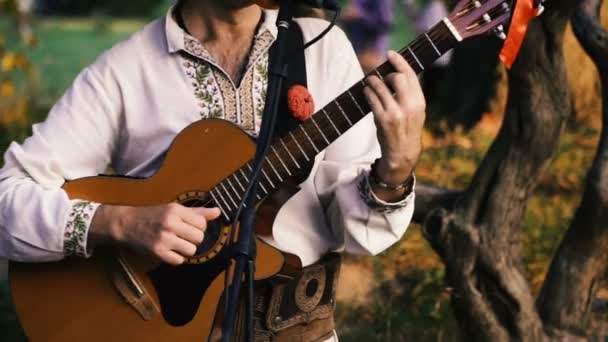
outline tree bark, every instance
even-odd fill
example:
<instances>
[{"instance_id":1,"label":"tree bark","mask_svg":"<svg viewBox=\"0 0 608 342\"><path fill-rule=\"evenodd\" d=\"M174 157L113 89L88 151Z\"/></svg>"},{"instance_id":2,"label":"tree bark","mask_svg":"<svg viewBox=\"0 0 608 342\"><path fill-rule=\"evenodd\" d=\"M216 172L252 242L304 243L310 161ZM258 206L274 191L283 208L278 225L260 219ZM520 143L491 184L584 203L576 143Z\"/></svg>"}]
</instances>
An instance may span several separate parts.
<instances>
[{"instance_id":1,"label":"tree bark","mask_svg":"<svg viewBox=\"0 0 608 342\"><path fill-rule=\"evenodd\" d=\"M433 209L438 207L447 208L452 208L455 202L462 192L424 184L418 183L416 186L415 213L414 211L413 221L417 223L421 224Z\"/></svg>"},{"instance_id":2,"label":"tree bark","mask_svg":"<svg viewBox=\"0 0 608 342\"><path fill-rule=\"evenodd\" d=\"M608 187L608 33L601 26L599 16L602 0L583 0L579 4L576 12L572 19L572 25L576 36L585 50L595 63L600 75L603 100L603 125L598 148L593 164L588 174L586 188L579 208L553 260L547 277L537 302L538 310L547 330L554 335L573 334L584 336L591 312L591 307L603 275L607 268L608 258Z\"/></svg>"},{"instance_id":3,"label":"tree bark","mask_svg":"<svg viewBox=\"0 0 608 342\"><path fill-rule=\"evenodd\" d=\"M571 106L562 48L564 30L575 5L574 1L554 0L547 4L547 13L532 22L518 58L509 74L509 92L504 124L468 188L451 209L437 209L427 218L424 231L427 238L446 264L446 280L453 289L452 307L465 335L476 341L543 341L546 336L528 284L520 269L520 255L518 239L527 203L539 179L556 150L565 118L569 115Z\"/></svg>"}]
</instances>

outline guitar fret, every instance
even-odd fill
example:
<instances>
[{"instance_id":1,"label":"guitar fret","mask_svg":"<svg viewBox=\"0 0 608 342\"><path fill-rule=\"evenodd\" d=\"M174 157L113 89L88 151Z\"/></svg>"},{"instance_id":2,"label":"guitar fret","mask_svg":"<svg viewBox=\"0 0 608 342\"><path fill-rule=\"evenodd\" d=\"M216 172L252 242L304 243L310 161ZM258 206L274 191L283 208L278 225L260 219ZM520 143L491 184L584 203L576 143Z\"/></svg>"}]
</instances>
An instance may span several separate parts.
<instances>
[{"instance_id":1,"label":"guitar fret","mask_svg":"<svg viewBox=\"0 0 608 342\"><path fill-rule=\"evenodd\" d=\"M227 209L231 211L232 209L226 200L222 194L217 187L216 189L215 187L215 195L219 197L226 206Z\"/></svg>"},{"instance_id":2,"label":"guitar fret","mask_svg":"<svg viewBox=\"0 0 608 342\"><path fill-rule=\"evenodd\" d=\"M301 169L301 167L288 148L282 138L279 140L284 148L287 152L294 163L298 169Z\"/></svg>"},{"instance_id":3,"label":"guitar fret","mask_svg":"<svg viewBox=\"0 0 608 342\"><path fill-rule=\"evenodd\" d=\"M222 182L220 185L234 206L236 210L237 208L238 210L238 205L234 200L230 194L228 190Z\"/></svg>"},{"instance_id":4,"label":"guitar fret","mask_svg":"<svg viewBox=\"0 0 608 342\"><path fill-rule=\"evenodd\" d=\"M264 186L261 181L258 184L265 193L265 195L268 195L269 193ZM253 170L250 164L248 163L247 162L247 166L250 172L253 172ZM251 181L247 178L242 170L239 170L244 176L248 183L249 182Z\"/></svg>"},{"instance_id":5,"label":"guitar fret","mask_svg":"<svg viewBox=\"0 0 608 342\"><path fill-rule=\"evenodd\" d=\"M327 111L324 109L322 109L322 111L327 119L333 127L338 134L338 137L342 134L334 123L331 119L330 115L328 115ZM340 109L341 111L341 108L337 101L338 100L334 101Z\"/></svg>"},{"instance_id":6,"label":"guitar fret","mask_svg":"<svg viewBox=\"0 0 608 342\"><path fill-rule=\"evenodd\" d=\"M232 178L234 178L241 189L243 193L239 194L238 190L230 179L230 177L226 178L226 180L231 188L232 188L234 192L237 196L236 197L240 203L241 202L243 201L246 189L243 187L235 172L232 176ZM243 202L241 206L246 207L246 206Z\"/></svg>"},{"instance_id":7,"label":"guitar fret","mask_svg":"<svg viewBox=\"0 0 608 342\"><path fill-rule=\"evenodd\" d=\"M218 201L216 197L213 193L213 190L212 190L209 192L215 203L221 211L224 216L228 222L230 219L228 215L226 214L226 210L222 207L220 202Z\"/></svg>"},{"instance_id":8,"label":"guitar fret","mask_svg":"<svg viewBox=\"0 0 608 342\"><path fill-rule=\"evenodd\" d=\"M229 188L232 189L233 193L236 194L236 199L240 201L242 199L240 195L237 190L232 183L229 178L226 178L225 181L228 182Z\"/></svg>"},{"instance_id":9,"label":"guitar fret","mask_svg":"<svg viewBox=\"0 0 608 342\"><path fill-rule=\"evenodd\" d=\"M384 78L382 74L377 70L379 69L374 69L373 72L381 79L379 80L384 80Z\"/></svg>"},{"instance_id":10,"label":"guitar fret","mask_svg":"<svg viewBox=\"0 0 608 342\"><path fill-rule=\"evenodd\" d=\"M306 137L309 141L311 144L313 148L317 154L320 153L319 149L316 147L313 141L308 134L303 125L300 125L301 130L302 130Z\"/></svg>"},{"instance_id":11,"label":"guitar fret","mask_svg":"<svg viewBox=\"0 0 608 342\"><path fill-rule=\"evenodd\" d=\"M261 171L264 176L269 183L272 188L276 188L274 184L271 180L270 178L264 169L262 167ZM261 186L261 181L260 184ZM267 190L266 192L268 193Z\"/></svg>"},{"instance_id":12,"label":"guitar fret","mask_svg":"<svg viewBox=\"0 0 608 342\"><path fill-rule=\"evenodd\" d=\"M260 171L259 188L256 198L261 200L279 187L286 180L304 166L304 162L314 161L315 153L320 153L320 148L325 148L369 113L370 105L365 101L364 88L368 86L364 78L333 100L337 109L330 104L321 109L322 115L311 117L311 123L304 123L299 125L302 133L295 130L287 132L293 141L289 141L285 136L279 140L284 152L278 143L271 145L271 151L264 161L270 165L264 164ZM420 35L414 42L400 51L417 73L421 72L444 52L450 50L459 40L453 34L448 22L444 21L439 23L427 34ZM227 219L233 214L231 210L232 205L237 206L236 200L241 201L253 171L250 161L232 175L233 179L227 178L211 191L211 195ZM386 62L369 73L372 77L376 76L383 80L394 69L390 63Z\"/></svg>"},{"instance_id":13,"label":"guitar fret","mask_svg":"<svg viewBox=\"0 0 608 342\"><path fill-rule=\"evenodd\" d=\"M423 72L425 69L424 67L418 58L414 53L412 49L408 46L407 48L411 55L415 60Z\"/></svg>"},{"instance_id":14,"label":"guitar fret","mask_svg":"<svg viewBox=\"0 0 608 342\"><path fill-rule=\"evenodd\" d=\"M265 160L267 163L271 168L277 176L280 182L283 182L283 180L279 173L278 173L276 169L270 160L266 157Z\"/></svg>"},{"instance_id":15,"label":"guitar fret","mask_svg":"<svg viewBox=\"0 0 608 342\"><path fill-rule=\"evenodd\" d=\"M282 165L283 167L287 172L289 176L292 176L292 174L279 154L276 150L273 144L271 147L271 148L273 152L276 156L279 161Z\"/></svg>"},{"instance_id":16,"label":"guitar fret","mask_svg":"<svg viewBox=\"0 0 608 342\"><path fill-rule=\"evenodd\" d=\"M248 178L242 169L239 169L239 171L242 175L245 178L246 182L250 182ZM249 164L246 165L249 166ZM251 169L250 166L249 168Z\"/></svg>"},{"instance_id":17,"label":"guitar fret","mask_svg":"<svg viewBox=\"0 0 608 342\"><path fill-rule=\"evenodd\" d=\"M246 190L243 186L238 178L237 176L236 178L236 174L233 174L232 177L234 178L244 194L245 190L246 192ZM232 187L232 184L229 178L227 179L228 181L231 185Z\"/></svg>"},{"instance_id":18,"label":"guitar fret","mask_svg":"<svg viewBox=\"0 0 608 342\"><path fill-rule=\"evenodd\" d=\"M316 122L313 115L312 117L311 115L311 120L314 125L320 133L323 138L327 144L328 145L332 144L330 142L325 135L321 129Z\"/></svg>"},{"instance_id":19,"label":"guitar fret","mask_svg":"<svg viewBox=\"0 0 608 342\"><path fill-rule=\"evenodd\" d=\"M292 133L293 132L289 132L289 134L302 153L305 158L307 162L310 162L310 158L308 156L305 152L304 150L295 137Z\"/></svg>"},{"instance_id":20,"label":"guitar fret","mask_svg":"<svg viewBox=\"0 0 608 342\"><path fill-rule=\"evenodd\" d=\"M435 44L428 35L426 32L424 35L430 43L433 48L439 57L440 56L442 55L440 51L438 49Z\"/></svg>"},{"instance_id":21,"label":"guitar fret","mask_svg":"<svg viewBox=\"0 0 608 342\"><path fill-rule=\"evenodd\" d=\"M362 115L364 115L366 114L360 106L358 102L357 102L355 98L352 94L350 90L347 91L352 100ZM351 126L353 126L353 124L348 117L342 108L340 107L342 113L345 117L350 125Z\"/></svg>"},{"instance_id":22,"label":"guitar fret","mask_svg":"<svg viewBox=\"0 0 608 342\"><path fill-rule=\"evenodd\" d=\"M230 204L225 198L221 191L216 187L215 189L216 193L216 194L224 203L229 210L232 211L233 208L230 205ZM235 206L236 208L236 205Z\"/></svg>"}]
</instances>

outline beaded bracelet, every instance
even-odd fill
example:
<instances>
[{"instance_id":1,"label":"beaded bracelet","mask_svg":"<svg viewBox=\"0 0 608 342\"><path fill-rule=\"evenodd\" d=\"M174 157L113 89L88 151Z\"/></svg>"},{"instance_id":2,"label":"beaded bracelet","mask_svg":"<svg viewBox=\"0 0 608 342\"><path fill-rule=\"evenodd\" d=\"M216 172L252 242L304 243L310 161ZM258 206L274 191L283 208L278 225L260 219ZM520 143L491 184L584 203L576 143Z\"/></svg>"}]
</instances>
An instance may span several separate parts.
<instances>
[{"instance_id":1,"label":"beaded bracelet","mask_svg":"<svg viewBox=\"0 0 608 342\"><path fill-rule=\"evenodd\" d=\"M414 179L413 175L411 175L402 183L394 185L393 184L389 184L383 181L377 173L377 166L380 160L381 159L376 159L372 165L369 176L372 181L381 188L389 190L396 191L405 189L409 192L411 192L413 187Z\"/></svg>"}]
</instances>

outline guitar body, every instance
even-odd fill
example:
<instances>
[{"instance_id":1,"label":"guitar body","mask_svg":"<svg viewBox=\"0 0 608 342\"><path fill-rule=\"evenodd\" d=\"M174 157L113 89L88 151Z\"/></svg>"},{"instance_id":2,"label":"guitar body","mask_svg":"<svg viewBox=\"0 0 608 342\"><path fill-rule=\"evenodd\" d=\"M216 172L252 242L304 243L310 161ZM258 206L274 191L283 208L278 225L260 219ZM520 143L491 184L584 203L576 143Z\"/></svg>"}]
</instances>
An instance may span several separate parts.
<instances>
[{"instance_id":1,"label":"guitar body","mask_svg":"<svg viewBox=\"0 0 608 342\"><path fill-rule=\"evenodd\" d=\"M68 260L55 263L37 264L10 263L10 281L15 306L25 332L31 341L207 341L211 335L223 292L225 275L223 269L228 252L225 247L231 227L222 224L210 225L201 252L187 264L179 267L169 267L150 257L146 257L120 249L97 249L91 259ZM178 135L172 145L160 170L150 179L131 179L107 176L86 178L67 183L63 186L70 198L88 200L100 203L139 206L159 205L177 201L187 205L206 200L206 192L254 157L255 145L247 135L231 123L221 120L204 120L193 124ZM256 279L266 279L280 272L284 265L285 259L281 252L258 240L257 245ZM139 288L150 300L147 319L124 299L140 299ZM119 292L113 280L117 273L126 286ZM267 215L278 211L266 209L261 211L267 216L258 220L267 223L274 220Z\"/></svg>"},{"instance_id":2,"label":"guitar body","mask_svg":"<svg viewBox=\"0 0 608 342\"><path fill-rule=\"evenodd\" d=\"M224 271L229 256L226 247L232 228L213 221L206 230L205 239L198 252L186 265L174 267L119 249L96 249L94 257L88 260L74 260L45 264L10 263L10 279L16 310L30 341L199 341L216 340L214 325L222 295L225 276ZM100 203L136 206L158 205L177 201L187 206L211 206L213 202L230 209L238 205L229 195L238 192L228 178L254 157L255 145L245 133L227 121L210 119L194 123L179 134L167 154L162 168L150 179L130 179L105 176L88 178L66 183L64 188L71 198L89 200ZM271 234L273 222L280 207L297 189L284 187L285 180L291 180L321 151L364 117L371 110L364 96L365 82L358 82L311 118L300 124L273 145L274 163L267 157L268 172L276 175L277 186L267 177L268 196L258 203L256 233L258 237ZM510 6L503 0L463 1L458 3L451 14L400 52L417 74L421 73L439 57L464 39L496 30L502 32L502 25L510 18ZM267 279L278 273L294 276L301 266L298 258L284 254L257 239L256 279ZM383 78L395 70L387 61L372 72ZM257 1L261 6L274 7L278 1Z\"/></svg>"}]
</instances>

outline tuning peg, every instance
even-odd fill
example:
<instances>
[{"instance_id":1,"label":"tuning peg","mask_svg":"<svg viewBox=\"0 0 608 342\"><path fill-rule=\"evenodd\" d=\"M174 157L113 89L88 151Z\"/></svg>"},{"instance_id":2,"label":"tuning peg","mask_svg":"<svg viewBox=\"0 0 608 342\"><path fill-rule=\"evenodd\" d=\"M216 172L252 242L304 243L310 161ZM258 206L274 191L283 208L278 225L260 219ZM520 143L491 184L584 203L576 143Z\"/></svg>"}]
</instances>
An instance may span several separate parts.
<instances>
[{"instance_id":1,"label":"tuning peg","mask_svg":"<svg viewBox=\"0 0 608 342\"><path fill-rule=\"evenodd\" d=\"M503 25L500 25L496 27L493 32L499 39L504 40L506 39L506 34L505 34Z\"/></svg>"},{"instance_id":2,"label":"tuning peg","mask_svg":"<svg viewBox=\"0 0 608 342\"><path fill-rule=\"evenodd\" d=\"M544 4L545 0L537 0L536 2L535 0L536 9L537 11L536 16L539 16L544 12L545 8L543 4Z\"/></svg>"},{"instance_id":3,"label":"tuning peg","mask_svg":"<svg viewBox=\"0 0 608 342\"><path fill-rule=\"evenodd\" d=\"M544 12L545 8L543 4L542 3L538 5L537 10L536 16L539 16Z\"/></svg>"}]
</instances>

